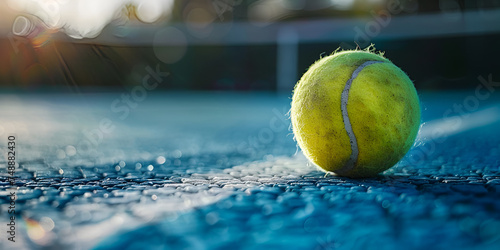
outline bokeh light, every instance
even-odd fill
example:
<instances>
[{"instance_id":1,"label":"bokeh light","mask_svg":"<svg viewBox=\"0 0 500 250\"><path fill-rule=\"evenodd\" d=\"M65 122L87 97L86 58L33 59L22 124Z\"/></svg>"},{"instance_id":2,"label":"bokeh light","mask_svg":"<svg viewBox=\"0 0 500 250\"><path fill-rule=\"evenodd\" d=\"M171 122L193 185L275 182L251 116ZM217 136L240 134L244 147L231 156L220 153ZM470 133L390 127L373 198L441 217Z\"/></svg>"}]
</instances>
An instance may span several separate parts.
<instances>
[{"instance_id":1,"label":"bokeh light","mask_svg":"<svg viewBox=\"0 0 500 250\"><path fill-rule=\"evenodd\" d=\"M154 52L157 58L163 62L169 64L177 62L183 58L187 50L187 39L183 32L174 27L167 27L157 32L155 36L153 44L154 46ZM169 46L165 46L164 44L169 44Z\"/></svg>"},{"instance_id":2,"label":"bokeh light","mask_svg":"<svg viewBox=\"0 0 500 250\"><path fill-rule=\"evenodd\" d=\"M64 0L10 0L7 2L12 9L38 17L49 29L59 29L65 32L69 36L76 39L89 38L94 38L98 36L107 25L116 20L122 20L128 13L126 10L131 6L135 6L135 14L140 21L147 23L152 23L157 21L164 17L168 17L171 13L174 1L172 0L110 0L106 1L94 0L76 0L72 1ZM23 26L27 19L18 20L19 27L26 27L22 29L17 28L19 35L31 27L27 24Z\"/></svg>"}]
</instances>

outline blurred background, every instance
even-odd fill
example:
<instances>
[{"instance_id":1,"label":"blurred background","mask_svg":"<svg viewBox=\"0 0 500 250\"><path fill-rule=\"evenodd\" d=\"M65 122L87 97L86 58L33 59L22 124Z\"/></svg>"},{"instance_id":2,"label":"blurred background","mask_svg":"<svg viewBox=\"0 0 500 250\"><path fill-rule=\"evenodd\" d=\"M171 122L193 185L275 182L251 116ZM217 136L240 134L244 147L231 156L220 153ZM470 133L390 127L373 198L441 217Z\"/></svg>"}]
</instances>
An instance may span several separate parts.
<instances>
[{"instance_id":1,"label":"blurred background","mask_svg":"<svg viewBox=\"0 0 500 250\"><path fill-rule=\"evenodd\" d=\"M143 1L137 0L117 1L80 1L54 0L46 1L30 0L12 1L0 1L0 91L57 91L66 92L109 91L128 89L142 81L146 67L158 67L169 75L156 90L206 90L271 91L289 92L300 77L315 60L340 48L344 49L365 48L372 43L398 66L408 73L418 89L452 89L474 87L478 84L477 76L491 74L498 71L500 64L496 57L500 54L498 43L500 36L500 0L262 0L258 1L236 0L189 0L183 1L165 0Z\"/></svg>"},{"instance_id":2,"label":"blurred background","mask_svg":"<svg viewBox=\"0 0 500 250\"><path fill-rule=\"evenodd\" d=\"M0 0L0 145L0 154L5 156L0 162L0 225L7 225L10 192L17 192L16 208L18 212L16 244L0 237L0 249L337 249L402 249L500 249L500 130L500 82L500 0L108 0ZM422 125L414 146L397 165L375 178L356 180L329 175L317 170L301 153L294 140L287 114L294 85L313 62L339 49L366 49L372 44L410 76L418 90L422 111ZM12 184L7 173L7 139L10 135L16 138L16 170Z\"/></svg>"}]
</instances>

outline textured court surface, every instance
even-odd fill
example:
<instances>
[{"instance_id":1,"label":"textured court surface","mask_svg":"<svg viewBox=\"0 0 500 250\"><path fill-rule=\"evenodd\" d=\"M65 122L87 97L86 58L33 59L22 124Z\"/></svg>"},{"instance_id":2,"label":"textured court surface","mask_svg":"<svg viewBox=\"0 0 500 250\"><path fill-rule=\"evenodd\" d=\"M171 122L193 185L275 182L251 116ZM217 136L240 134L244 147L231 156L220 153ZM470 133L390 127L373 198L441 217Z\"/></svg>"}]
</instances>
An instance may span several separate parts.
<instances>
[{"instance_id":1,"label":"textured court surface","mask_svg":"<svg viewBox=\"0 0 500 250\"><path fill-rule=\"evenodd\" d=\"M285 114L289 108L289 96L266 94L151 94L127 114L115 112L109 107L122 93L69 96L45 95L1 96L0 101L1 140L4 151L8 135L16 134L20 167L16 172L17 208L19 215L16 243L8 242L3 228L0 240L0 249L305 249L495 249L500 247L500 144L499 97L493 95L475 105L470 114L446 111L471 99L473 91L445 95L421 93L424 125L420 139L404 160L377 178L353 179L326 176L312 167L296 148ZM5 160L2 160L0 179L1 197L0 224L7 224L7 198L9 185L6 181ZM87 135L93 133L104 118L115 127L101 137ZM445 114L455 117L447 123L442 120ZM88 144L92 137L98 145Z\"/></svg>"}]
</instances>

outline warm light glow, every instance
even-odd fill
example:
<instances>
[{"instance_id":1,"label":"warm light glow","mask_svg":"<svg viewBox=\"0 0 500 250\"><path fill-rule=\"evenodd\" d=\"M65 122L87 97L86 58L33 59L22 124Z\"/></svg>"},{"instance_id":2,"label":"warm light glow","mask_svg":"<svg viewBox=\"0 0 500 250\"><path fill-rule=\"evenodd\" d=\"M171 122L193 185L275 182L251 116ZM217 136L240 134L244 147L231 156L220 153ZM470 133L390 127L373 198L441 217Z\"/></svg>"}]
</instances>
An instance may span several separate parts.
<instances>
[{"instance_id":1,"label":"warm light glow","mask_svg":"<svg viewBox=\"0 0 500 250\"><path fill-rule=\"evenodd\" d=\"M20 12L38 17L49 29L62 30L71 37L79 39L82 38L93 38L99 35L103 28L114 20L123 19L126 13L127 6L135 6L137 16L142 22L149 23L156 22L164 16L170 15L173 6L174 0L108 0L104 1L100 0L10 0L6 1L11 8Z\"/></svg>"}]
</instances>

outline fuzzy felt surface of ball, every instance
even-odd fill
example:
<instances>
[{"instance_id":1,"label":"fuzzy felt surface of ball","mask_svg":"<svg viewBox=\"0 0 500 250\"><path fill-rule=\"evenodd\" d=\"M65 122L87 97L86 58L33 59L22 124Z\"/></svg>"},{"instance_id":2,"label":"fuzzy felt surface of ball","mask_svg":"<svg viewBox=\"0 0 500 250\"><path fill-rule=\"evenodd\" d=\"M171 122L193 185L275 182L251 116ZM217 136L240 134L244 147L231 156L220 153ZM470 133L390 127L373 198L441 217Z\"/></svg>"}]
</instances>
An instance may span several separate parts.
<instances>
[{"instance_id":1,"label":"fuzzy felt surface of ball","mask_svg":"<svg viewBox=\"0 0 500 250\"><path fill-rule=\"evenodd\" d=\"M403 71L382 55L366 50L349 50L334 53L315 62L302 77L295 87L290 112L294 135L305 156L313 163L326 172L332 172L338 175L356 178L363 177L371 177L395 165L408 151L413 145L420 126L420 106L418 96L413 83Z\"/></svg>"}]
</instances>

